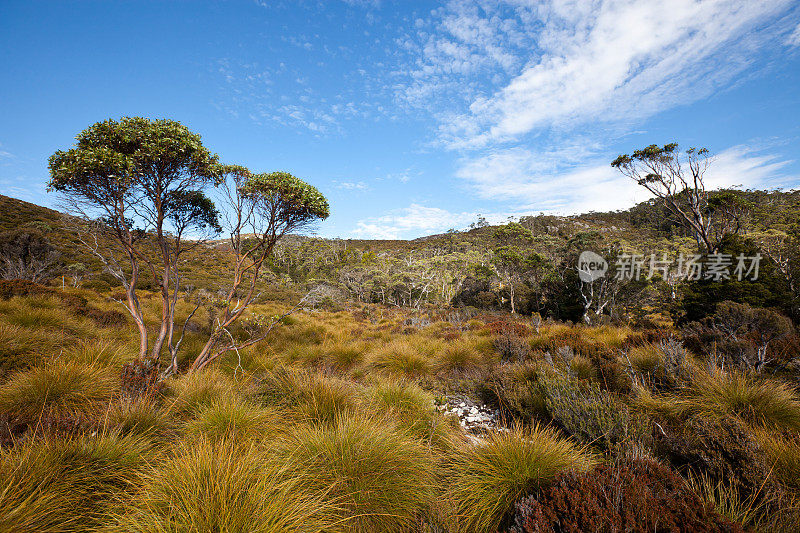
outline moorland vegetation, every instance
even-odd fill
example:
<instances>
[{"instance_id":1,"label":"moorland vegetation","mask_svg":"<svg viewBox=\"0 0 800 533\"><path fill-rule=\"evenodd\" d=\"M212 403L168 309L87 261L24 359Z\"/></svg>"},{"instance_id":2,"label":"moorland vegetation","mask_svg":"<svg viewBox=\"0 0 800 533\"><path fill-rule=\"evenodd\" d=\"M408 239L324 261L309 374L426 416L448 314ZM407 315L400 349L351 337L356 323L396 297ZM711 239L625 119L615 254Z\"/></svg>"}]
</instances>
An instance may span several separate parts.
<instances>
[{"instance_id":1,"label":"moorland vegetation","mask_svg":"<svg viewBox=\"0 0 800 533\"><path fill-rule=\"evenodd\" d=\"M679 153L676 145L652 146L617 159L613 164L651 190L655 198L626 211L565 217L537 215L493 227L480 219L470 228L406 242L311 238L298 233L329 213L320 191L285 172L257 173L218 161L192 132L171 121L124 119L99 123L80 133L76 146L51 158L52 188L71 201L65 214L2 196L0 207L0 531L297 532L795 531L800 514L800 369L798 323L798 193L778 191L704 191L701 174L710 162L702 149ZM658 273L638 279L581 279L577 257L588 249L611 260L625 254L762 255L758 279L682 279ZM690 172L678 180L676 161ZM474 414L491 411L491 424Z\"/></svg>"}]
</instances>

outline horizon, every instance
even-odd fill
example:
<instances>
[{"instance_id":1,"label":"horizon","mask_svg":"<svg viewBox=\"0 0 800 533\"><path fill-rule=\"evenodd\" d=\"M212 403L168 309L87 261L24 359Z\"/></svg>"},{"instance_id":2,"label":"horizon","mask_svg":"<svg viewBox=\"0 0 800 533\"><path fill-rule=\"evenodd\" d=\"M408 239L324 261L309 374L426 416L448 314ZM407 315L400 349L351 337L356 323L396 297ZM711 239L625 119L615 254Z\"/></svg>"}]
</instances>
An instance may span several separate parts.
<instances>
[{"instance_id":1,"label":"horizon","mask_svg":"<svg viewBox=\"0 0 800 533\"><path fill-rule=\"evenodd\" d=\"M790 2L677 1L663 14L657 1L608 1L570 6L558 1L541 2L537 8L522 2L404 2L350 0L338 2L208 2L187 12L185 4L83 2L69 5L56 2L8 3L0 7L5 81L0 90L4 119L0 124L0 194L57 209L56 197L45 192L48 155L72 145L76 134L97 121L135 115L178 120L203 137L204 144L226 162L242 164L256 171L286 170L318 187L330 200L332 216L318 227L324 238L408 240L466 227L481 214L494 224L513 216L553 214L566 216L626 209L648 198L645 191L609 166L615 156L651 144L680 143L682 147L707 146L716 156L707 180L711 188L793 189L800 184L800 95L800 7Z\"/></svg>"}]
</instances>

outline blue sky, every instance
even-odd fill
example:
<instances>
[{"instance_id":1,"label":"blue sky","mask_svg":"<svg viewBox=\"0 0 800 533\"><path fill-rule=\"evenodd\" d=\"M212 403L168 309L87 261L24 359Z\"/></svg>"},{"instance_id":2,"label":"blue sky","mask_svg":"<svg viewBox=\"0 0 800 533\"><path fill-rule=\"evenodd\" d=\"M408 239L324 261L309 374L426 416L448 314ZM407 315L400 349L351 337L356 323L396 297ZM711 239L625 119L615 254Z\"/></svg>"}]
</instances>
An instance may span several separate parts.
<instances>
[{"instance_id":1,"label":"blue sky","mask_svg":"<svg viewBox=\"0 0 800 533\"><path fill-rule=\"evenodd\" d=\"M429 2L376 0L283 1L0 1L0 193L53 207L57 200L45 192L47 156L71 145L77 132L99 120L135 115L177 119L202 135L205 144L226 162L242 164L256 171L287 170L319 187L331 201L332 217L318 227L319 235L368 238L410 238L467 226L480 213L494 221L541 212L564 214L626 208L647 196L608 165L615 155L649 144L675 141L685 146L708 146L716 156L708 178L713 186L738 185L751 188L798 187L800 177L800 5L790 0L670 0L668 10L662 0L536 0Z\"/></svg>"}]
</instances>

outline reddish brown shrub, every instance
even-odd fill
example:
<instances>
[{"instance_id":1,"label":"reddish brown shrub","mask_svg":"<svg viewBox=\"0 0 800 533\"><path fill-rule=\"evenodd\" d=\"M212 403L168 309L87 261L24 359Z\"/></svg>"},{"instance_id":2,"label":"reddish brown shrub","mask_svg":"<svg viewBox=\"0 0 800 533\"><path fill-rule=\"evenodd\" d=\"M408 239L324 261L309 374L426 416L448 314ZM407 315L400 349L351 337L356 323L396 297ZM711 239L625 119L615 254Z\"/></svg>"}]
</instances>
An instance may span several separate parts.
<instances>
[{"instance_id":1,"label":"reddish brown shrub","mask_svg":"<svg viewBox=\"0 0 800 533\"><path fill-rule=\"evenodd\" d=\"M90 307L85 310L85 315L91 319L100 326L105 327L116 327L125 325L127 321L127 317L123 312L112 310L106 311Z\"/></svg>"},{"instance_id":2,"label":"reddish brown shrub","mask_svg":"<svg viewBox=\"0 0 800 533\"><path fill-rule=\"evenodd\" d=\"M56 292L45 286L26 280L0 280L0 299L7 300L15 296L49 295Z\"/></svg>"},{"instance_id":3,"label":"reddish brown shrub","mask_svg":"<svg viewBox=\"0 0 800 533\"><path fill-rule=\"evenodd\" d=\"M639 331L628 336L623 342L621 348L625 350L650 344L657 344L669 338L672 332L664 328L653 328Z\"/></svg>"},{"instance_id":4,"label":"reddish brown shrub","mask_svg":"<svg viewBox=\"0 0 800 533\"><path fill-rule=\"evenodd\" d=\"M562 474L552 485L537 495L531 496L518 503L515 524L511 531L518 533L641 532L653 533L740 532L741 528L724 519L695 493L679 475L654 461L645 459L623 461L614 465L603 465L590 472L581 474L570 472Z\"/></svg>"},{"instance_id":5,"label":"reddish brown shrub","mask_svg":"<svg viewBox=\"0 0 800 533\"><path fill-rule=\"evenodd\" d=\"M128 398L153 397L157 396L163 390L163 382L160 380L158 363L151 359L137 360L139 359L123 364L121 372L121 387L123 395Z\"/></svg>"},{"instance_id":6,"label":"reddish brown shrub","mask_svg":"<svg viewBox=\"0 0 800 533\"><path fill-rule=\"evenodd\" d=\"M779 484L765 453L746 426L738 419L731 417L721 419L700 415L695 416L684 422L676 421L671 424L664 423L662 427L665 433L657 433L658 451L672 463L675 467L707 475L715 482L723 482L732 486L744 497L757 496L759 500L779 500L782 494L782 490Z\"/></svg>"},{"instance_id":7,"label":"reddish brown shrub","mask_svg":"<svg viewBox=\"0 0 800 533\"><path fill-rule=\"evenodd\" d=\"M531 329L524 324L517 322L506 320L496 320L486 324L485 328L489 329L494 335L509 334L514 334L521 337L527 336L531 334Z\"/></svg>"}]
</instances>

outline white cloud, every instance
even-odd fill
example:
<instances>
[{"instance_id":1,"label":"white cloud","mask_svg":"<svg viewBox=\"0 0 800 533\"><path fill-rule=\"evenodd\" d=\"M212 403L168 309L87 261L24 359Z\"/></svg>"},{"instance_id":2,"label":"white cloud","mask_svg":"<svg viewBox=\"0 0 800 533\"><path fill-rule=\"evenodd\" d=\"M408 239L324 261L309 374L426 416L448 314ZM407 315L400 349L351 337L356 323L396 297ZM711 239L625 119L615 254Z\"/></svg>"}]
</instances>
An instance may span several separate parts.
<instances>
[{"instance_id":1,"label":"white cloud","mask_svg":"<svg viewBox=\"0 0 800 533\"><path fill-rule=\"evenodd\" d=\"M408 207L395 210L386 215L370 219L359 221L352 233L360 238L392 239L408 238L438 232L443 232L451 228L463 227L476 219L477 215L473 213L452 213L444 209L424 206L417 204L412 204Z\"/></svg>"},{"instance_id":2,"label":"white cloud","mask_svg":"<svg viewBox=\"0 0 800 533\"><path fill-rule=\"evenodd\" d=\"M587 163L576 168L564 168L557 162L558 154L540 154L520 147L496 151L482 157L463 160L456 174L482 198L513 202L520 207L515 210L526 210L530 213L542 212L568 214L625 209L650 197L646 190L621 174L610 166L611 156L601 159L594 157ZM785 174L785 167L791 162L757 148L743 145L727 149L715 157L708 171L706 181L709 188L739 186L745 188L772 188L796 185L800 177Z\"/></svg>"},{"instance_id":3,"label":"white cloud","mask_svg":"<svg viewBox=\"0 0 800 533\"><path fill-rule=\"evenodd\" d=\"M789 36L786 41L787 45L795 47L800 46L800 24L798 24L793 31Z\"/></svg>"},{"instance_id":4,"label":"white cloud","mask_svg":"<svg viewBox=\"0 0 800 533\"><path fill-rule=\"evenodd\" d=\"M339 189L348 190L368 190L368 185L362 181L358 182L334 182L334 186Z\"/></svg>"},{"instance_id":5,"label":"white cloud","mask_svg":"<svg viewBox=\"0 0 800 533\"><path fill-rule=\"evenodd\" d=\"M752 63L755 50L781 33L782 24L761 28L762 23L779 15L791 4L791 0L669 0L601 0L578 2L571 0L549 0L541 2L511 0L495 3L461 0L435 13L439 21L433 29L424 26L415 38L406 39L405 45L420 56L408 75L409 80L400 90L406 99L432 105L438 95L451 100L455 93L470 104L436 110L441 122L441 138L453 148L469 148L514 140L543 128L571 128L584 122L625 122L644 118L662 110L701 99L728 83Z\"/></svg>"}]
</instances>

